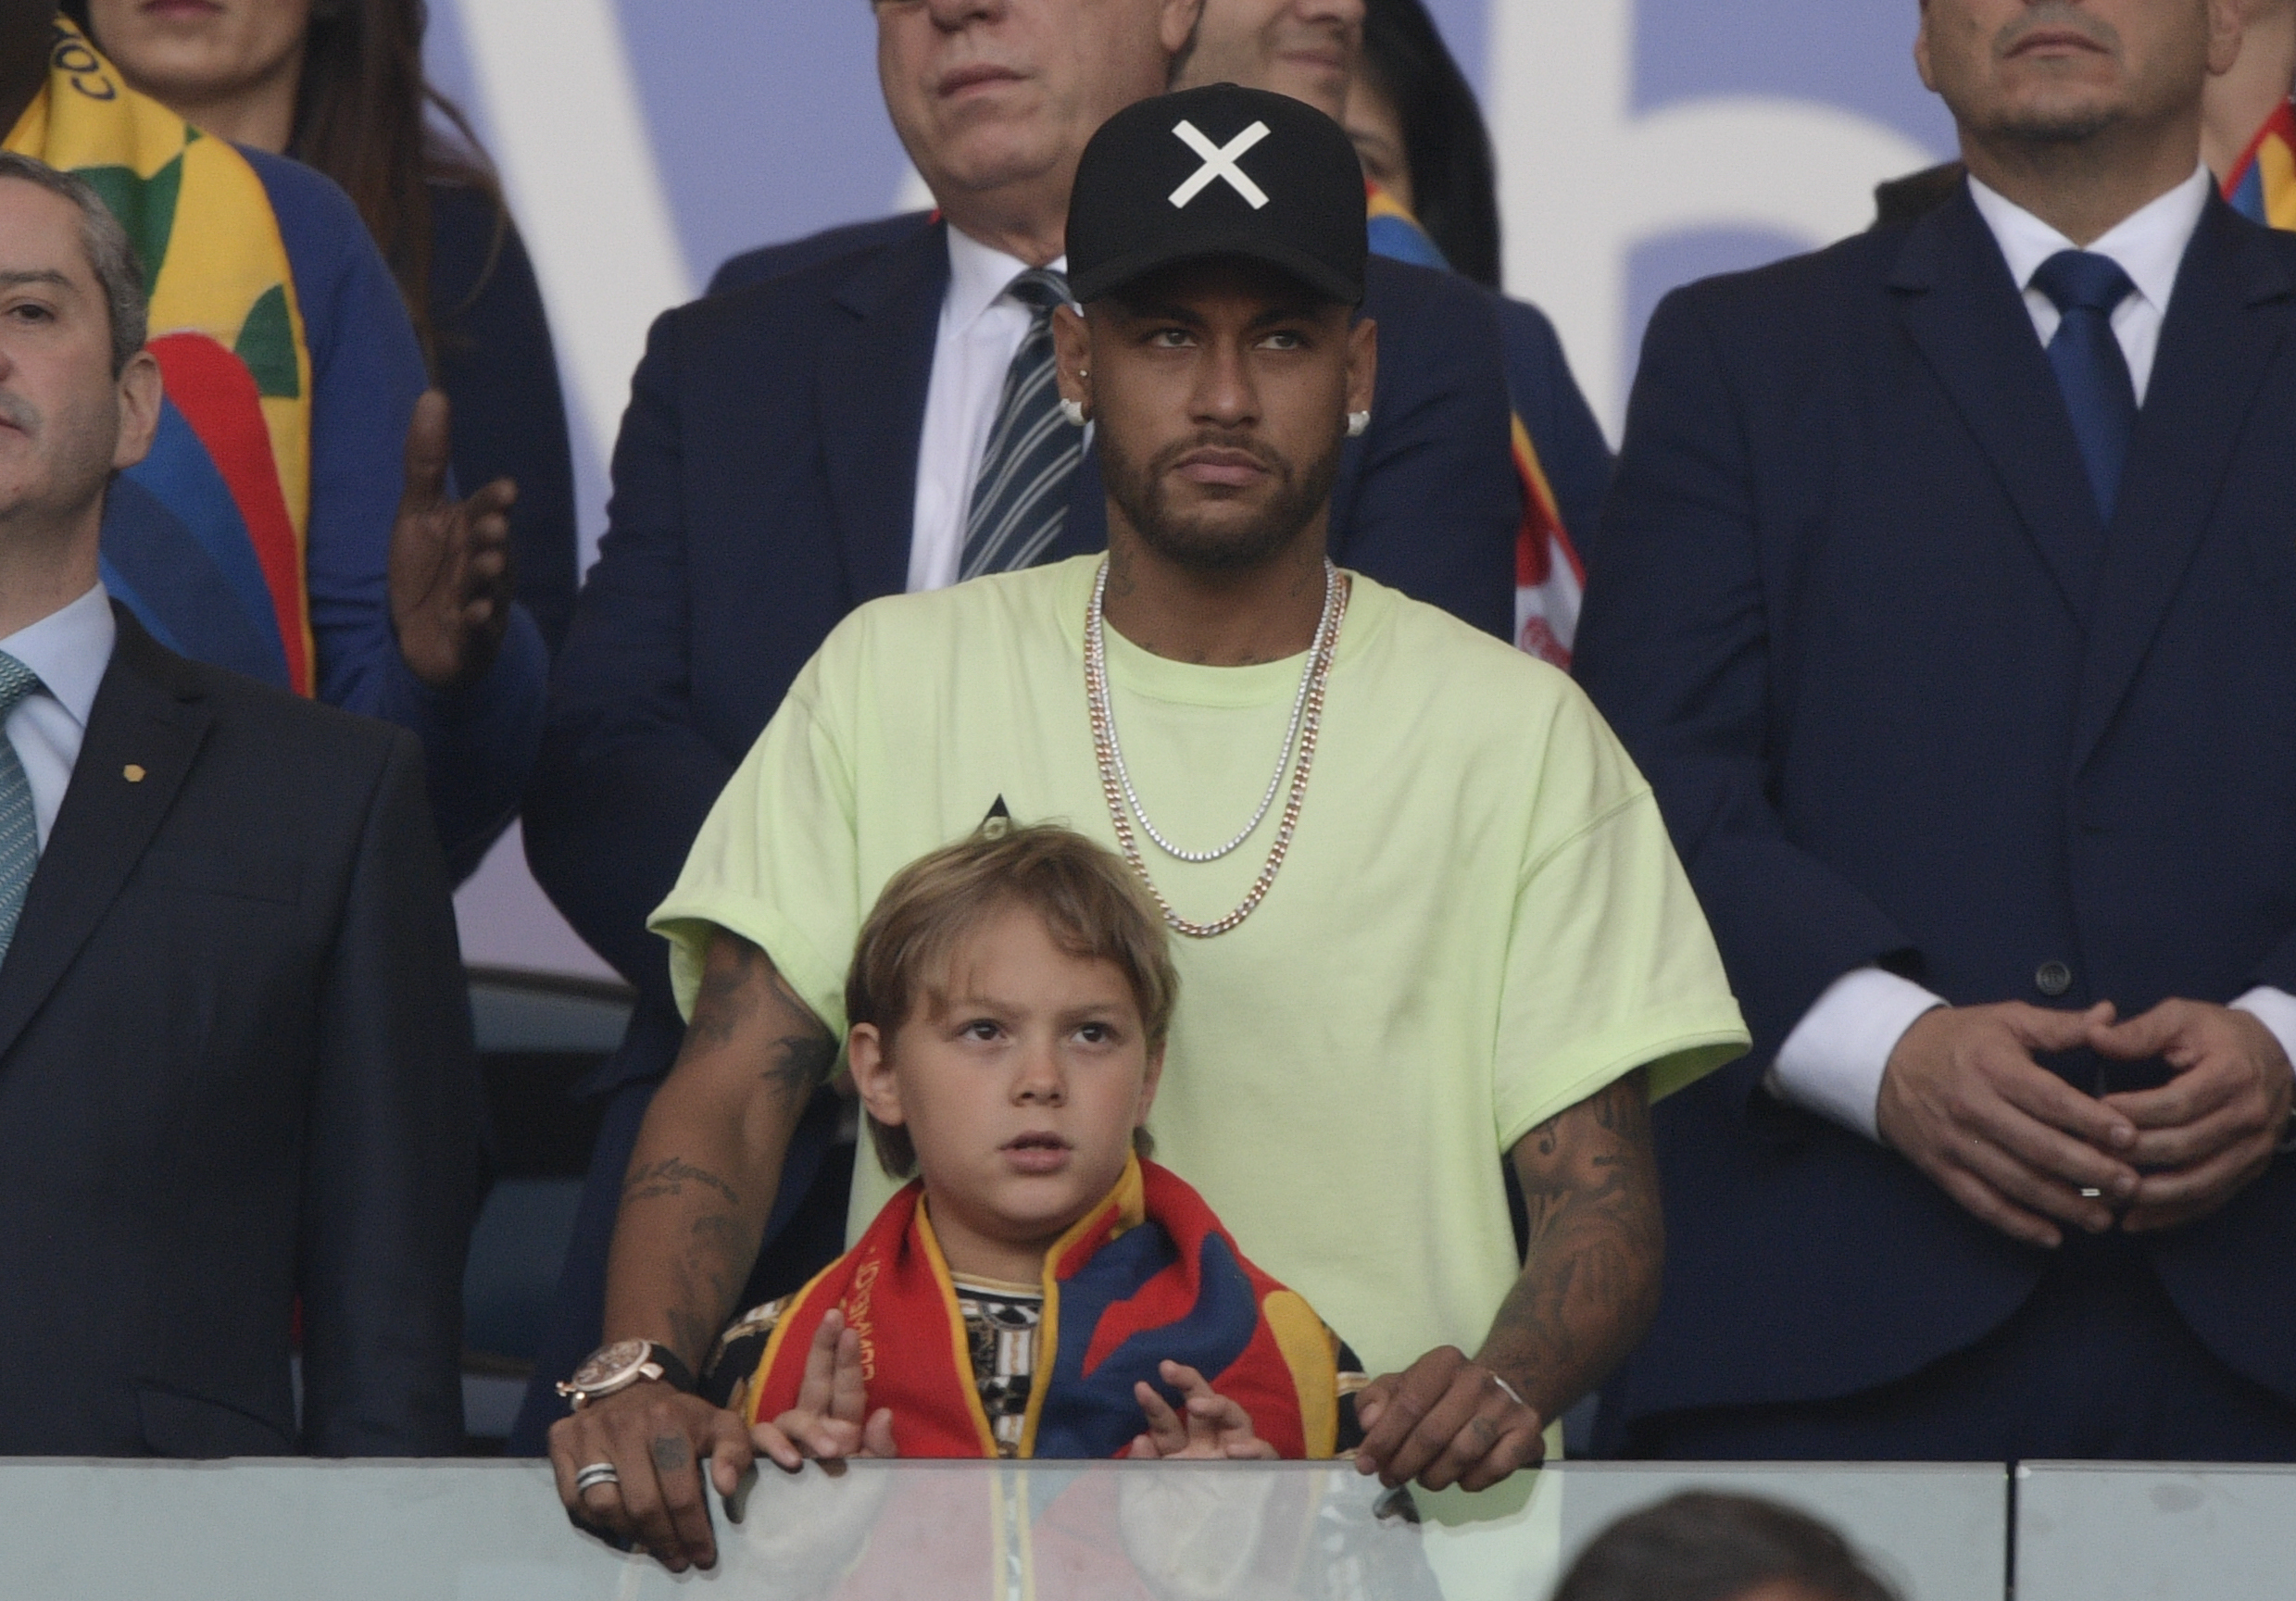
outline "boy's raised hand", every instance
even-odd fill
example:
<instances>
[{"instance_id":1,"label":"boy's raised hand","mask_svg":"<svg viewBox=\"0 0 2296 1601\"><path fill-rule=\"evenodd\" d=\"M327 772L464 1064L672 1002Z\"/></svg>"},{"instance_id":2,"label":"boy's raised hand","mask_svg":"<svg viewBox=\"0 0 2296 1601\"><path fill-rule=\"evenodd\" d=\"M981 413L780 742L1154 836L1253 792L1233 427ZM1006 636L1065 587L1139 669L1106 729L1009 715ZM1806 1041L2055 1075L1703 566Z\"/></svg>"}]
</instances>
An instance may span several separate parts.
<instances>
[{"instance_id":1,"label":"boy's raised hand","mask_svg":"<svg viewBox=\"0 0 2296 1601\"><path fill-rule=\"evenodd\" d=\"M1159 1370L1166 1382L1183 1393L1183 1409L1177 1413L1153 1386L1144 1381L1135 1384L1135 1394L1149 1424L1148 1431L1135 1438L1127 1453L1133 1460L1188 1458L1239 1459L1277 1459L1275 1446L1257 1437L1248 1413L1235 1400L1218 1395L1198 1370L1167 1359Z\"/></svg>"},{"instance_id":2,"label":"boy's raised hand","mask_svg":"<svg viewBox=\"0 0 2296 1601\"><path fill-rule=\"evenodd\" d=\"M842 1311L834 1308L825 1315L809 1349L797 1405L771 1422L755 1424L750 1436L758 1449L787 1471L798 1471L808 1457L831 1462L852 1457L890 1458L897 1457L889 1407L870 1414L862 1374L859 1336L847 1327Z\"/></svg>"}]
</instances>

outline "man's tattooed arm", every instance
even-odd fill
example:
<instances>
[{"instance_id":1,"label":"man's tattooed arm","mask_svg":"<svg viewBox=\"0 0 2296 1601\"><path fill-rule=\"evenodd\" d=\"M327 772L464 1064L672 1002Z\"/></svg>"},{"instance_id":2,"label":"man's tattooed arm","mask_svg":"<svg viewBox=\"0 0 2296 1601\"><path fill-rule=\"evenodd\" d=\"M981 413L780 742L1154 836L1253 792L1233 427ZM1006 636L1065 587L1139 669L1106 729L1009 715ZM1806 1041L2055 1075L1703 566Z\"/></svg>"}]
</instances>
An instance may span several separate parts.
<instances>
[{"instance_id":1,"label":"man's tattooed arm","mask_svg":"<svg viewBox=\"0 0 2296 1601\"><path fill-rule=\"evenodd\" d=\"M691 1019L676 1064L646 1112L624 1185L609 1260L605 1327L608 1340L646 1337L669 1345L698 1371L736 1306L733 1305L750 1271L776 1190L787 1143L813 1091L826 1082L838 1056L837 1042L756 944L720 929L711 937Z\"/></svg>"},{"instance_id":2,"label":"man's tattooed arm","mask_svg":"<svg viewBox=\"0 0 2296 1601\"><path fill-rule=\"evenodd\" d=\"M1551 1420L1601 1382L1641 1337L1656 1312L1663 1252L1663 1233L1644 1076L1639 1070L1616 1082L1525 1135L1512 1153L1529 1212L1528 1247L1524 1270L1499 1310L1479 1359L1512 1382L1541 1418Z\"/></svg>"}]
</instances>

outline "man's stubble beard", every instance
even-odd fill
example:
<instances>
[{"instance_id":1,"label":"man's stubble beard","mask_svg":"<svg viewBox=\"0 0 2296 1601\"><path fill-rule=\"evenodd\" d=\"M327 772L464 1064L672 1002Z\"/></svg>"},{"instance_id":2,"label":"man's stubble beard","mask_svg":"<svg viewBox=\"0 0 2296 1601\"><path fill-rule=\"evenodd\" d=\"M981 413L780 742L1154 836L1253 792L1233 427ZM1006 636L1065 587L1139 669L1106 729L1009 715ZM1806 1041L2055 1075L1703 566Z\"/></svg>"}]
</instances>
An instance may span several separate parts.
<instances>
[{"instance_id":1,"label":"man's stubble beard","mask_svg":"<svg viewBox=\"0 0 2296 1601\"><path fill-rule=\"evenodd\" d=\"M1343 443L1338 440L1302 474L1254 440L1199 433L1167 447L1144 468L1136 468L1103 435L1100 444L1108 493L1148 549L1184 570L1211 575L1239 573L1264 565L1287 548L1326 507L1338 469ZM1259 517L1242 526L1215 531L1175 514L1170 505L1170 467L1182 457L1205 446L1248 451L1271 470L1281 487Z\"/></svg>"}]
</instances>

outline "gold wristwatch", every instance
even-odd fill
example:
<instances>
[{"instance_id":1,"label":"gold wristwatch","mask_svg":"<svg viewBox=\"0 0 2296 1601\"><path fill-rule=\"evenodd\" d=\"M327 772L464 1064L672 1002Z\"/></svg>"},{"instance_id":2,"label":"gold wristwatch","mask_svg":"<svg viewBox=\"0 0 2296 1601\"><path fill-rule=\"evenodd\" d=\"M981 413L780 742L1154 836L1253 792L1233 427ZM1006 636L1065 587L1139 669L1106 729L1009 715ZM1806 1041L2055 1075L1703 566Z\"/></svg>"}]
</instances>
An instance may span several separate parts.
<instances>
[{"instance_id":1,"label":"gold wristwatch","mask_svg":"<svg viewBox=\"0 0 2296 1601\"><path fill-rule=\"evenodd\" d=\"M693 1372L674 1352L658 1343L633 1338L603 1346L585 1358L569 1381L557 1383L555 1388L577 1410L594 1401L647 1381L663 1380L684 1393L693 1393L696 1386Z\"/></svg>"}]
</instances>

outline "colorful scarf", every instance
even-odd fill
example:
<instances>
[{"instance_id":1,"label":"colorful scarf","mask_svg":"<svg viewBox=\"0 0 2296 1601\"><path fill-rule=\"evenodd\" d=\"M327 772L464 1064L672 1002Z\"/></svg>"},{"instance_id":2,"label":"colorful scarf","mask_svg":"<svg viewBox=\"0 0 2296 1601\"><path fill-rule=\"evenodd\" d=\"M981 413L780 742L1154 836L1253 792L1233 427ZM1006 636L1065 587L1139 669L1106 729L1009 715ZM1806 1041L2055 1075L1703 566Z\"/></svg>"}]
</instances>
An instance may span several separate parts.
<instances>
[{"instance_id":1,"label":"colorful scarf","mask_svg":"<svg viewBox=\"0 0 2296 1601\"><path fill-rule=\"evenodd\" d=\"M1103 1459L1120 1455L1147 1426L1133 1386L1144 1379L1176 1401L1157 1372L1166 1358L1192 1367L1252 1416L1256 1432L1286 1458L1332 1457L1337 1432L1336 1343L1304 1300L1250 1265L1196 1191L1166 1169L1131 1159L1115 1189L1048 1252L1043 1277L1045 1305L1020 1457ZM854 1247L797 1293L780 1317L747 1390L750 1420L772 1420L796 1405L810 1346L823 1317L834 1307L859 1334L870 1407L889 1407L903 1457L994 1458L997 1448L977 1391L952 1280L930 1223L921 1182L913 1182L890 1199Z\"/></svg>"},{"instance_id":2,"label":"colorful scarf","mask_svg":"<svg viewBox=\"0 0 2296 1601\"><path fill-rule=\"evenodd\" d=\"M1524 511L1516 542L1516 640L1522 650L1567 669L1585 584L1585 573L1534 444L1518 410L1512 419L1512 456L1523 493ZM1417 219L1380 184L1366 181L1369 244L1374 254L1424 267L1449 271L1448 259Z\"/></svg>"},{"instance_id":3,"label":"colorful scarf","mask_svg":"<svg viewBox=\"0 0 2296 1601\"><path fill-rule=\"evenodd\" d=\"M6 138L5 147L86 179L107 201L138 252L150 305L151 349L165 377L166 405L150 457L125 477L157 501L167 516L107 519L104 577L117 594L194 655L198 637L224 627L253 639L264 665L276 653L275 682L311 694L314 653L306 588L306 544L309 499L311 364L286 248L259 174L228 142L206 136L155 100L133 91L68 20L56 20L48 83ZM194 594L234 608L234 618L169 617Z\"/></svg>"},{"instance_id":4,"label":"colorful scarf","mask_svg":"<svg viewBox=\"0 0 2296 1601\"><path fill-rule=\"evenodd\" d=\"M2296 230L2296 106L2285 101L2277 106L2223 183L2223 197L2237 210L2252 220L2275 229Z\"/></svg>"}]
</instances>

